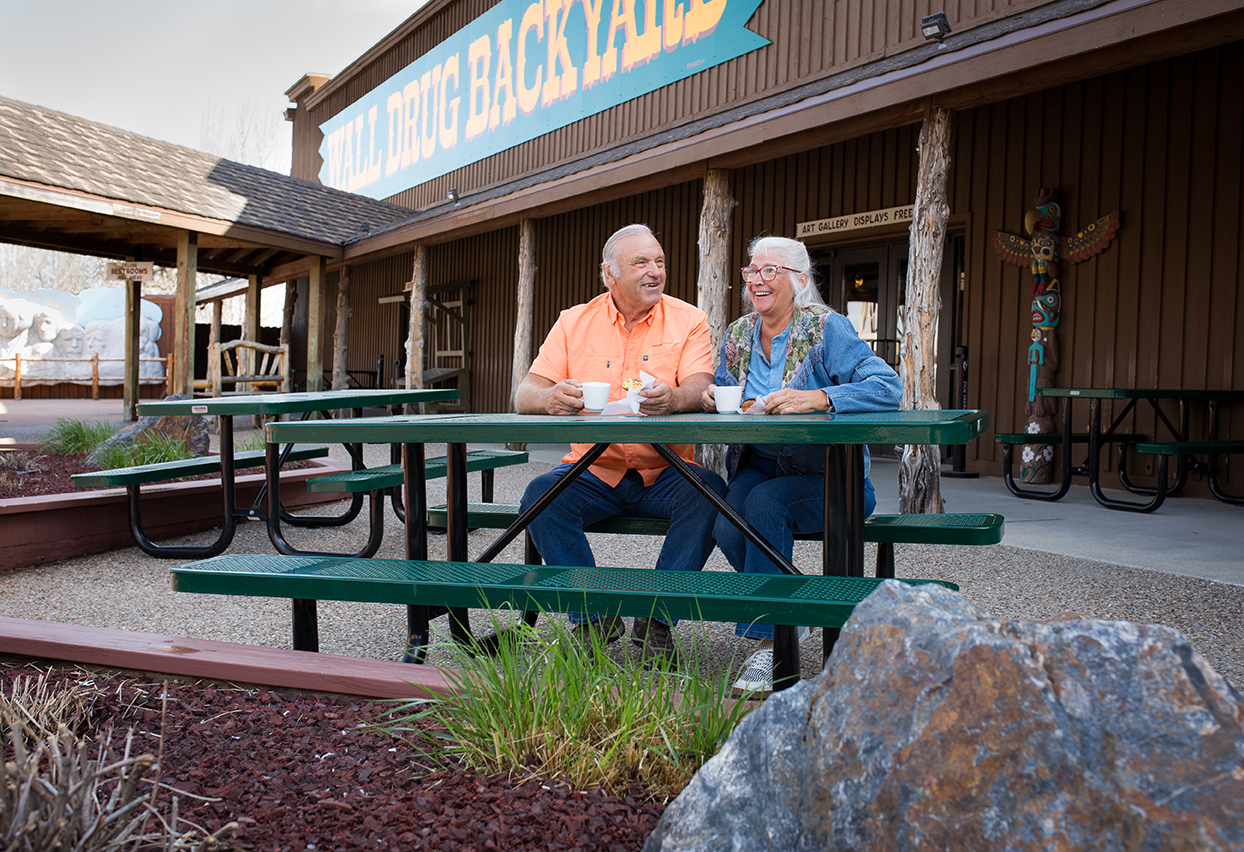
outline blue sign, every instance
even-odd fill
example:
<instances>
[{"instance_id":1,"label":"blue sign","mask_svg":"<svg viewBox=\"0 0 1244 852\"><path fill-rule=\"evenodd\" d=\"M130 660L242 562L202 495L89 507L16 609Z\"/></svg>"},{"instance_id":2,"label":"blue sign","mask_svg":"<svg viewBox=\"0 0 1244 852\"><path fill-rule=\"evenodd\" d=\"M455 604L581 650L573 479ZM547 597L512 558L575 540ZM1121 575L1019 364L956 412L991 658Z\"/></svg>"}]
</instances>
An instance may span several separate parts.
<instances>
[{"instance_id":1,"label":"blue sign","mask_svg":"<svg viewBox=\"0 0 1244 852\"><path fill-rule=\"evenodd\" d=\"M770 44L745 26L762 0L504 0L322 125L320 181L327 186L382 199Z\"/></svg>"}]
</instances>

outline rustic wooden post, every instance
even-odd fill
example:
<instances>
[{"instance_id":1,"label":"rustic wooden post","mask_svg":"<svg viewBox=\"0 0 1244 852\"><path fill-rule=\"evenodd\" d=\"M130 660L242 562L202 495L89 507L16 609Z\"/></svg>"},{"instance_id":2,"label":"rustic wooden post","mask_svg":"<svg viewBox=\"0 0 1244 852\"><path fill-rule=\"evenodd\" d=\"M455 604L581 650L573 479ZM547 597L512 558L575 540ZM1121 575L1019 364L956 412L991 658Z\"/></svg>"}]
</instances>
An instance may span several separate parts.
<instances>
[{"instance_id":1,"label":"rustic wooden post","mask_svg":"<svg viewBox=\"0 0 1244 852\"><path fill-rule=\"evenodd\" d=\"M322 336L324 317L324 287L326 272L325 258L312 255L309 273L308 288L307 353L306 352L307 377L306 390L311 391L319 391L323 389L323 353Z\"/></svg>"},{"instance_id":2,"label":"rustic wooden post","mask_svg":"<svg viewBox=\"0 0 1244 852\"><path fill-rule=\"evenodd\" d=\"M244 299L244 321L243 338L252 342L259 342L260 334L261 300L261 289L258 275L252 273L248 278L248 284ZM247 375L254 375L256 366L255 354L250 350L244 349L239 353L244 361L240 365L240 372ZM250 391L251 386L247 384L245 388ZM288 373L288 363L284 367ZM259 421L260 417L253 420Z\"/></svg>"},{"instance_id":3,"label":"rustic wooden post","mask_svg":"<svg viewBox=\"0 0 1244 852\"><path fill-rule=\"evenodd\" d=\"M174 374L172 385L175 394L193 395L194 365L195 302L194 297L197 284L197 232L183 231L178 233L177 262L177 286L174 307Z\"/></svg>"},{"instance_id":4,"label":"rustic wooden post","mask_svg":"<svg viewBox=\"0 0 1244 852\"><path fill-rule=\"evenodd\" d=\"M296 281L287 281L285 285L284 302L282 316L282 324L279 339L280 346L291 346L293 318L296 304L297 290ZM292 364L289 368L292 376Z\"/></svg>"},{"instance_id":5,"label":"rustic wooden post","mask_svg":"<svg viewBox=\"0 0 1244 852\"><path fill-rule=\"evenodd\" d=\"M16 401L20 401L22 397L21 380L22 382L22 361L20 351L15 356L14 399Z\"/></svg>"},{"instance_id":6,"label":"rustic wooden post","mask_svg":"<svg viewBox=\"0 0 1244 852\"><path fill-rule=\"evenodd\" d=\"M350 290L351 284L350 267L344 265L339 273L338 290L336 304L336 323L334 337L334 360L332 386L333 390L344 390L348 385L348 374L346 370L348 321L352 311L350 304Z\"/></svg>"},{"instance_id":7,"label":"rustic wooden post","mask_svg":"<svg viewBox=\"0 0 1244 852\"><path fill-rule=\"evenodd\" d=\"M427 291L429 275L429 251L427 246L420 244L415 247L411 286L408 336L406 344L406 389L417 389L423 387L423 367L425 347L424 331L425 327L424 319L427 312Z\"/></svg>"},{"instance_id":8,"label":"rustic wooden post","mask_svg":"<svg viewBox=\"0 0 1244 852\"><path fill-rule=\"evenodd\" d=\"M140 368L141 280L127 280L125 284L125 333L123 399L123 421L137 421L136 405L140 396Z\"/></svg>"},{"instance_id":9,"label":"rustic wooden post","mask_svg":"<svg viewBox=\"0 0 1244 852\"><path fill-rule=\"evenodd\" d=\"M510 408L514 410L514 403L518 387L526 376L532 359L531 348L533 320L534 281L537 268L535 261L534 224L532 220L525 218L520 225L519 272L517 291L517 309L514 344L515 354L512 369Z\"/></svg>"},{"instance_id":10,"label":"rustic wooden post","mask_svg":"<svg viewBox=\"0 0 1244 852\"><path fill-rule=\"evenodd\" d=\"M91 358L92 370L92 399L97 401L100 399L99 392L99 357L98 353L94 353Z\"/></svg>"},{"instance_id":11,"label":"rustic wooden post","mask_svg":"<svg viewBox=\"0 0 1244 852\"><path fill-rule=\"evenodd\" d=\"M942 265L949 211L947 185L954 114L950 110L933 107L928 103L919 139L919 166L915 207L911 226L902 357L904 394L903 409L937 409L935 377L935 333L940 309L939 276ZM899 471L900 513L942 513L944 508L940 490L940 448L935 445L906 445L903 450Z\"/></svg>"},{"instance_id":12,"label":"rustic wooden post","mask_svg":"<svg viewBox=\"0 0 1244 852\"><path fill-rule=\"evenodd\" d=\"M723 338L729 310L730 274L731 212L736 203L730 195L729 172L724 170L707 170L704 181L704 197L699 226L698 244L699 248L698 307L707 313L712 349L715 361ZM725 476L725 446L718 444L697 445L697 456L701 465Z\"/></svg>"},{"instance_id":13,"label":"rustic wooden post","mask_svg":"<svg viewBox=\"0 0 1244 852\"><path fill-rule=\"evenodd\" d=\"M173 379L174 357L171 353L166 356L166 373L165 396L171 396L173 392Z\"/></svg>"}]
</instances>

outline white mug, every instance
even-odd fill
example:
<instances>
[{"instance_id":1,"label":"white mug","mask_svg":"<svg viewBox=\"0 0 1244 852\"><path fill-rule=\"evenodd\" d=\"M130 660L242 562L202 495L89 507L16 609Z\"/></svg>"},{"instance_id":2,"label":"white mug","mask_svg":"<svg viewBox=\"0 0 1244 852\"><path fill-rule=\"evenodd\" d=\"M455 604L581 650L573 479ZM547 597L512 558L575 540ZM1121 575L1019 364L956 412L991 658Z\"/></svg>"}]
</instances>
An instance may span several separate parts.
<instances>
[{"instance_id":1,"label":"white mug","mask_svg":"<svg viewBox=\"0 0 1244 852\"><path fill-rule=\"evenodd\" d=\"M585 381L581 383L582 397L585 408L589 410L598 411L603 409L608 402L611 388L610 383L606 382Z\"/></svg>"},{"instance_id":2,"label":"white mug","mask_svg":"<svg viewBox=\"0 0 1244 852\"><path fill-rule=\"evenodd\" d=\"M743 388L739 386L714 386L714 395L717 413L739 413L741 409Z\"/></svg>"}]
</instances>

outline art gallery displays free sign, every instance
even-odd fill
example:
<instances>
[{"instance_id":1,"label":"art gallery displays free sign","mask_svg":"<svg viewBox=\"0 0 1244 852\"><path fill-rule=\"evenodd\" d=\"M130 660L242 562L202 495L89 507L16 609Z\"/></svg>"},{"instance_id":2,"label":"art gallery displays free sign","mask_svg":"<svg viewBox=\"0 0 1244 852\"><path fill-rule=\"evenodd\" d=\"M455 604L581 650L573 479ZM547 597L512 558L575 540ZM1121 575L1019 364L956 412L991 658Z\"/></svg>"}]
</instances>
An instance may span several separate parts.
<instances>
[{"instance_id":1,"label":"art gallery displays free sign","mask_svg":"<svg viewBox=\"0 0 1244 852\"><path fill-rule=\"evenodd\" d=\"M745 27L762 0L652 0L642 3L617 0L504 0L323 124L321 183L379 200L715 66L770 43Z\"/></svg>"}]
</instances>

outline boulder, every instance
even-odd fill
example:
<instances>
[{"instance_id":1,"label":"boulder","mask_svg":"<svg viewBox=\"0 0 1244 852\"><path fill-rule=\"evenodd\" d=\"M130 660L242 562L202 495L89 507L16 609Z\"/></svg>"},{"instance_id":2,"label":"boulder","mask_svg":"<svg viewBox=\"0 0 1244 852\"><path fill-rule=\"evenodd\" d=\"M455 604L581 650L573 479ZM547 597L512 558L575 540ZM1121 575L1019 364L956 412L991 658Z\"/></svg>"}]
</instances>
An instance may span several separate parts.
<instances>
[{"instance_id":1,"label":"boulder","mask_svg":"<svg viewBox=\"0 0 1244 852\"><path fill-rule=\"evenodd\" d=\"M98 456L113 446L131 446L147 434L157 433L181 441L186 445L193 456L207 455L210 447L210 438L207 418L201 415L179 415L175 416L148 416L139 418L136 422L120 430L99 444L93 452L87 456L84 463L99 467ZM166 400L182 400L192 398L186 395L170 395Z\"/></svg>"},{"instance_id":2,"label":"boulder","mask_svg":"<svg viewBox=\"0 0 1244 852\"><path fill-rule=\"evenodd\" d=\"M669 807L644 847L645 852L745 850L1082 849L1244 849L1244 696L1211 668L1181 633L1163 626L1064 618L1049 623L995 619L943 587L886 582L854 610L822 674L773 696L749 716Z\"/></svg>"}]
</instances>

